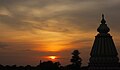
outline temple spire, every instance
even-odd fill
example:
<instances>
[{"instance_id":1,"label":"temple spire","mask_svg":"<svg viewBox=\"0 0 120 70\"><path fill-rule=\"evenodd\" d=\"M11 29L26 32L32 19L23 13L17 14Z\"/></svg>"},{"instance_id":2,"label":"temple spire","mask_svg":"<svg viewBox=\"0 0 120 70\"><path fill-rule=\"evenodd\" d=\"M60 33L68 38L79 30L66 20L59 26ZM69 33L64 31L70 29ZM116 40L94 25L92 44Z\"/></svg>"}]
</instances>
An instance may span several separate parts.
<instances>
[{"instance_id":1,"label":"temple spire","mask_svg":"<svg viewBox=\"0 0 120 70\"><path fill-rule=\"evenodd\" d=\"M110 30L106 23L105 18L104 20L104 16L102 13L102 18L101 23L97 30L99 33L95 36L95 40L90 54L91 55L90 59L89 68L88 70L120 70L118 69L119 65L119 60L117 51L113 40L111 35L108 33Z\"/></svg>"},{"instance_id":2,"label":"temple spire","mask_svg":"<svg viewBox=\"0 0 120 70\"><path fill-rule=\"evenodd\" d=\"M107 25L106 23L105 25L106 21L104 18L104 14L102 14L102 18L101 23L97 30L99 33L108 33L110 30L108 26Z\"/></svg>"}]
</instances>

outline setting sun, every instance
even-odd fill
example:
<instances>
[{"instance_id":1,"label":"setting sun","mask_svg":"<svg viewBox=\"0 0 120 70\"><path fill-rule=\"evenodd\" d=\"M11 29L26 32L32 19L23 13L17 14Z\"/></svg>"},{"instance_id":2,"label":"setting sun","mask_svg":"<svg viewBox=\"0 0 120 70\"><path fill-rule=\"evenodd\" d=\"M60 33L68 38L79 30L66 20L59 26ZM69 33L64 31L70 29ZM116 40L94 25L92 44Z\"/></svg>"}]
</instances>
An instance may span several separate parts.
<instances>
[{"instance_id":1,"label":"setting sun","mask_svg":"<svg viewBox=\"0 0 120 70\"><path fill-rule=\"evenodd\" d=\"M52 59L53 60L57 58L56 56L49 56L48 58Z\"/></svg>"}]
</instances>

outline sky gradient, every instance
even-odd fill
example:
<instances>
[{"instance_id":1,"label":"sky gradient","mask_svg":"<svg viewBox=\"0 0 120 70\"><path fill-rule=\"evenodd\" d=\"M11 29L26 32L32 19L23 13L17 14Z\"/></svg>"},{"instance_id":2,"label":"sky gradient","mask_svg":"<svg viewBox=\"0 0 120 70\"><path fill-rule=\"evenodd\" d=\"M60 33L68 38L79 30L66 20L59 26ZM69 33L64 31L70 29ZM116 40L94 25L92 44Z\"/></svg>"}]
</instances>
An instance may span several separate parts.
<instances>
[{"instance_id":1,"label":"sky gradient","mask_svg":"<svg viewBox=\"0 0 120 70\"><path fill-rule=\"evenodd\" d=\"M120 27L120 14L119 16L120 8L120 0L103 0L105 1L99 0L49 0L0 0L0 63L5 65L8 64L12 65L13 64L22 65L26 65L28 64L33 65L37 65L39 62L39 60L49 60L49 59L45 57L54 55L58 57L59 58L55 61L59 61L63 64L68 64L71 57L71 53L74 49L78 49L81 53L80 56L82 57L83 61L83 65L85 65L88 63L89 55L94 39L94 37L97 33L97 27L99 26L101 19L101 14L104 13L106 18L107 23L111 30L110 33L113 37L118 53L120 52L120 36L119 38L120 32L119 33Z\"/></svg>"}]
</instances>

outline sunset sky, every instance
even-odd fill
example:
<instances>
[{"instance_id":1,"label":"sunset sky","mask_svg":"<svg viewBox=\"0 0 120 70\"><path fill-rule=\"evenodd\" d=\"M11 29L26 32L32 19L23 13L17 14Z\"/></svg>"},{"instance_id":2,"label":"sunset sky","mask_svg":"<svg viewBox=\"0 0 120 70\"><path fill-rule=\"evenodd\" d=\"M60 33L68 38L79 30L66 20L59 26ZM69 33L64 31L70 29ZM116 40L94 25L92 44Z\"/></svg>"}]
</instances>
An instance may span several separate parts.
<instances>
[{"instance_id":1,"label":"sunset sky","mask_svg":"<svg viewBox=\"0 0 120 70\"><path fill-rule=\"evenodd\" d=\"M49 56L55 56L58 58L54 60L59 62L60 60L61 64L65 65L70 63L71 56L71 52L76 49L78 49L79 50L81 54L80 55L83 61L82 60L83 65L87 65L89 61L89 55L91 48L93 44L94 38L97 33L97 27L99 26L101 19L101 14L104 12L107 23L111 30L110 33L113 37L117 49L120 57L120 28L120 0L0 0L0 64L6 65L8 64L13 65L11 64L24 65L28 65L26 64L33 65L38 65L40 60L46 61L52 59L46 58Z\"/></svg>"}]
</instances>

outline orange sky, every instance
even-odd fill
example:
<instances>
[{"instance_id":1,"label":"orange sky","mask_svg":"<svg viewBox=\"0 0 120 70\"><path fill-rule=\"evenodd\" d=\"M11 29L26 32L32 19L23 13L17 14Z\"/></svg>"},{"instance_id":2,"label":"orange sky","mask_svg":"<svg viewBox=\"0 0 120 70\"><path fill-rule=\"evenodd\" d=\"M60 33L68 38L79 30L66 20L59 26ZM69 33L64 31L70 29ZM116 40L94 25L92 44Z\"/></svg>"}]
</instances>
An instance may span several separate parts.
<instances>
[{"instance_id":1,"label":"orange sky","mask_svg":"<svg viewBox=\"0 0 120 70\"><path fill-rule=\"evenodd\" d=\"M108 25L111 29L111 35L112 35L119 53L120 41L119 34L120 36L119 29L120 29L119 24L120 20L119 19L120 15L118 15L120 11L119 8L120 4L119 0L108 1L110 0L99 1L93 0L42 0L25 0L27 1L21 0L10 0L12 1L6 0L0 0L0 58L0 62L5 65L8 64L26 65L27 64L35 65L39 63L39 60L45 60L43 61L50 60L42 57L49 56L59 56L59 59L56 60L60 61L63 64L68 64L71 57L71 52L75 49L77 49L82 53L80 54L83 59L83 65L85 65L88 63L89 55L94 39L94 37L97 33L96 29L99 25L101 20L101 14L103 13L105 14ZM10 58L9 60L7 59Z\"/></svg>"}]
</instances>

